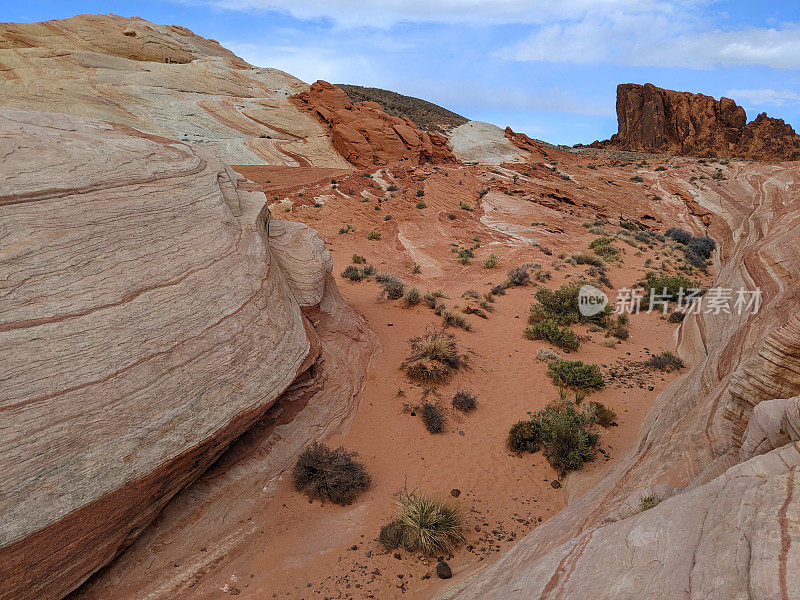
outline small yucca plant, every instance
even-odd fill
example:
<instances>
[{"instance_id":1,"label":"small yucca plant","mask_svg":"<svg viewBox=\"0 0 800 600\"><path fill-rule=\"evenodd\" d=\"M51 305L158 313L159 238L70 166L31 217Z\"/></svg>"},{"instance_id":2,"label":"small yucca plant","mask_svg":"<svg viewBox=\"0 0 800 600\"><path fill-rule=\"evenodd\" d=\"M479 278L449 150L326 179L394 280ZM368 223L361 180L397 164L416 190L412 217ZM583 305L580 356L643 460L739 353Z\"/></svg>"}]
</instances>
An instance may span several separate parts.
<instances>
[{"instance_id":1,"label":"small yucca plant","mask_svg":"<svg viewBox=\"0 0 800 600\"><path fill-rule=\"evenodd\" d=\"M450 552L466 540L462 531L462 518L459 508L453 504L426 495L408 494L401 496L398 500L400 512L398 520L403 526L403 546L410 551L420 551L429 555L436 555Z\"/></svg>"}]
</instances>

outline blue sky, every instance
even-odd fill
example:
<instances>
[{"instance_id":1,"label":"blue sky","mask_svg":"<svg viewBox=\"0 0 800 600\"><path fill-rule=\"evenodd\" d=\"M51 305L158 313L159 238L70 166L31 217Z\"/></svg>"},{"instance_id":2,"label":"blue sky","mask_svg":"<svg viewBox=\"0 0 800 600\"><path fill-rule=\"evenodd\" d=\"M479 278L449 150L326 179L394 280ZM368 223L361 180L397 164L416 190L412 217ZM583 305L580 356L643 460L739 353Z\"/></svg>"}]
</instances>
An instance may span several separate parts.
<instances>
[{"instance_id":1,"label":"blue sky","mask_svg":"<svg viewBox=\"0 0 800 600\"><path fill-rule=\"evenodd\" d=\"M785 1L762 3L733 0L404 0L353 1L349 0L178 0L121 2L0 0L0 21L38 21L88 12L139 16L155 22L181 24L204 36L214 38L253 64L281 68L309 82L317 79L381 87L430 100L472 119L490 121L556 143L569 144L607 138L616 131L615 88L619 82L653 83L662 87L730 97L746 108L750 120L763 110L800 128L800 3Z\"/></svg>"}]
</instances>

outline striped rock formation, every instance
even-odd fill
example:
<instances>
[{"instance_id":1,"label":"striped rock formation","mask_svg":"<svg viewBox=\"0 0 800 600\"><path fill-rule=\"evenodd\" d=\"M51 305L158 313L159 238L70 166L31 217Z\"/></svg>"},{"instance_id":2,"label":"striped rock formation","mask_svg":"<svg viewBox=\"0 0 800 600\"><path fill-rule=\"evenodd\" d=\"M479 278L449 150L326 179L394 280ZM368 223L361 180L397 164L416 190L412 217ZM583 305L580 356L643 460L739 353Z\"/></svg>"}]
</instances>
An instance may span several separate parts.
<instances>
[{"instance_id":1,"label":"striped rock formation","mask_svg":"<svg viewBox=\"0 0 800 600\"><path fill-rule=\"evenodd\" d=\"M263 416L276 401L314 401L293 443L301 445L345 416L375 342L365 323L340 299L332 279L330 255L316 232L302 225L270 220L263 192L204 150L115 124L64 115L0 108L2 244L0 248L0 414L0 474L0 566L2 599L60 599L132 543L172 497L202 474L232 442L248 431L270 429ZM257 489L284 470L296 447L290 444L247 480ZM330 370L346 360L348 368ZM255 451L255 442L239 448Z\"/></svg>"}]
</instances>

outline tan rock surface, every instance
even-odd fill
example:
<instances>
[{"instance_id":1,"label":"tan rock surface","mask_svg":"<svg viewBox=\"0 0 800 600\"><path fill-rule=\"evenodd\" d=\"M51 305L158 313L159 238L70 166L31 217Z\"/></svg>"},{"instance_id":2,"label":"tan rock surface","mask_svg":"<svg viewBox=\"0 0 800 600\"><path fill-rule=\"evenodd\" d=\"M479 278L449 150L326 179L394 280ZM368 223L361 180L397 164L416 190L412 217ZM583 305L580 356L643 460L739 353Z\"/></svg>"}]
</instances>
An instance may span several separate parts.
<instances>
[{"instance_id":1,"label":"tan rock surface","mask_svg":"<svg viewBox=\"0 0 800 600\"><path fill-rule=\"evenodd\" d=\"M323 129L314 119L298 111L286 98L307 88L307 84L277 69L253 67L214 41L197 36L184 27L154 24L137 18L129 19L112 15L83 15L64 20L30 24L0 23L0 105L94 117L212 149L226 164L310 164L323 167L349 167L337 153Z\"/></svg>"},{"instance_id":2,"label":"tan rock surface","mask_svg":"<svg viewBox=\"0 0 800 600\"><path fill-rule=\"evenodd\" d=\"M238 437L251 428L294 380L309 369L327 343L329 355L353 353L353 360L370 340L368 331L338 298L330 276L331 258L317 234L299 224L269 223L264 193L203 150L108 123L62 115L1 108L0 143L5 150L0 161L3 244L0 250L0 361L3 365L0 391L0 473L0 570L4 573L0 599L60 598L129 545L172 497L204 471ZM324 428L358 390L359 363L352 361L335 398L320 413ZM347 325L317 333L313 323L342 321Z\"/></svg>"}]
</instances>

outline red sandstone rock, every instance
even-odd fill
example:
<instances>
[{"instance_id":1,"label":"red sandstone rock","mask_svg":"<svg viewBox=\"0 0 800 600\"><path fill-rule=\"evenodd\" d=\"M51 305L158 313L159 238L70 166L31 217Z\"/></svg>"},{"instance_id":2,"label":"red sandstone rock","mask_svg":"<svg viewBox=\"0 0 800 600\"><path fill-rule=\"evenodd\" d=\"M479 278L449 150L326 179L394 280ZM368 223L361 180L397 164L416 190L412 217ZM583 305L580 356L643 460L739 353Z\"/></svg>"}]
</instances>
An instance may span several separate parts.
<instances>
[{"instance_id":1,"label":"red sandstone rock","mask_svg":"<svg viewBox=\"0 0 800 600\"><path fill-rule=\"evenodd\" d=\"M456 162L445 137L437 133L420 131L409 119L390 116L375 102L352 102L343 90L327 82L318 81L311 85L310 90L289 98L299 109L310 111L323 125L327 126L334 147L348 162L360 168L409 160L414 164Z\"/></svg>"},{"instance_id":2,"label":"red sandstone rock","mask_svg":"<svg viewBox=\"0 0 800 600\"><path fill-rule=\"evenodd\" d=\"M545 156L549 155L545 145L538 141L531 138L523 133L514 132L509 125L507 126L504 132L507 139L515 146L523 150Z\"/></svg>"},{"instance_id":3,"label":"red sandstone rock","mask_svg":"<svg viewBox=\"0 0 800 600\"><path fill-rule=\"evenodd\" d=\"M724 97L718 100L706 95L662 89L650 84L620 84L617 89L618 132L607 142L595 142L591 147L611 147L624 150L684 155L738 157L765 161L776 160L800 160L800 138L791 127L779 119L773 119L762 113L753 121L747 124L745 111L732 100Z\"/></svg>"}]
</instances>

